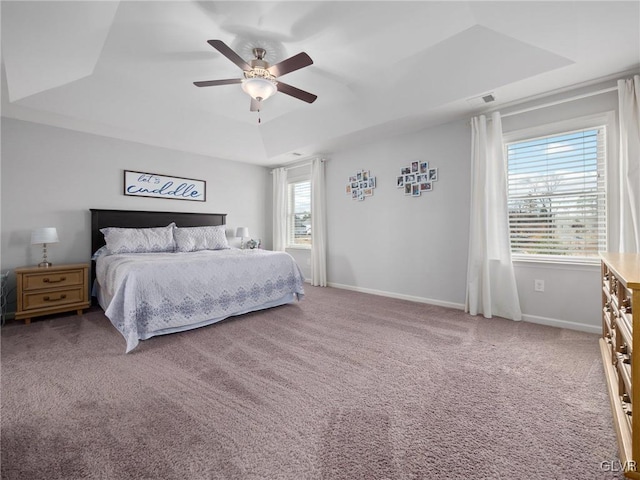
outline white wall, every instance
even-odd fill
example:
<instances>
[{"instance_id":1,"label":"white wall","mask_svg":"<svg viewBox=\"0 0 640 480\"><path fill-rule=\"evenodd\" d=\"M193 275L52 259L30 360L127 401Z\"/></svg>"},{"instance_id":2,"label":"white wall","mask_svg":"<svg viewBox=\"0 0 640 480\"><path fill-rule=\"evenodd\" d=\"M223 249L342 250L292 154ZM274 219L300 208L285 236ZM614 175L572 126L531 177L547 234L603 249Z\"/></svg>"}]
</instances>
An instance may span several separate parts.
<instances>
[{"instance_id":1,"label":"white wall","mask_svg":"<svg viewBox=\"0 0 640 480\"><path fill-rule=\"evenodd\" d=\"M328 203L328 276L330 284L338 286L461 308L465 303L466 266L468 251L469 202L471 140L469 122L465 119L402 136L332 153L327 163ZM519 295L525 320L594 332L601 329L599 266L561 265L526 262L516 262L515 266ZM617 93L612 92L503 119L503 127L506 132L617 109ZM425 160L439 169L439 178L434 191L418 198L406 197L394 185L400 168L413 160ZM367 169L379 179L374 196L358 202L346 197L344 191L348 176L359 169ZM601 84L589 88L556 96L560 98L602 89ZM535 292L533 286L535 279L545 280L545 292ZM610 188L611 210L616 212L615 192ZM613 176L615 172L615 154L609 161L609 171ZM519 104L518 109L529 106Z\"/></svg>"},{"instance_id":2,"label":"white wall","mask_svg":"<svg viewBox=\"0 0 640 480\"><path fill-rule=\"evenodd\" d=\"M30 245L30 232L34 227L55 226L61 242L49 246L49 260L55 263L87 262L90 258L90 208L226 213L228 227L247 226L253 238L261 238L271 245L271 205L270 176L266 168L191 154L17 120L2 118L1 251L0 265L3 272L20 266L37 264L41 260L42 248ZM207 202L184 201L126 196L123 192L123 173L125 169L205 180L207 184Z\"/></svg>"},{"instance_id":3,"label":"white wall","mask_svg":"<svg viewBox=\"0 0 640 480\"><path fill-rule=\"evenodd\" d=\"M328 279L331 284L352 287L366 291L384 292L398 296L458 307L464 304L469 221L470 145L468 121L464 120L334 153L326 164L328 233ZM405 196L403 189L396 188L396 179L402 167L409 165L413 161L428 161L430 166L439 168L439 181L434 183L434 190L419 197ZM374 195L362 201L353 200L344 192L349 177L361 169L367 170L378 179Z\"/></svg>"},{"instance_id":4,"label":"white wall","mask_svg":"<svg viewBox=\"0 0 640 480\"><path fill-rule=\"evenodd\" d=\"M271 247L271 178L267 169L2 118L2 270L39 262L40 249L28 245L31 228L51 225L59 228L61 242L50 249L50 258L55 263L85 261L89 258L89 208L198 211L228 214L229 226L248 226L254 238L262 238L266 248ZM461 308L465 301L468 243L470 166L470 132L468 118L439 126L326 154L328 243L328 278L330 285ZM599 267L518 262L515 266L521 304L525 320L597 332L600 328ZM125 168L207 180L207 203L125 197L122 193L122 172ZM504 132L617 109L617 96L614 92L503 119ZM439 179L433 191L417 198L407 197L394 184L400 168L415 160L430 161L430 166L439 168ZM379 180L374 195L358 203L345 195L346 179L360 169L367 169ZM291 251L308 278L308 251ZM534 292L534 279L545 280L545 292ZM609 171L615 173L615 158L609 158ZM580 90L559 96L573 96Z\"/></svg>"},{"instance_id":5,"label":"white wall","mask_svg":"<svg viewBox=\"0 0 640 480\"><path fill-rule=\"evenodd\" d=\"M560 265L526 262L514 262L520 300L524 319L532 322L564 326L594 332L601 332L601 294L600 269L599 265ZM503 119L503 130L506 134L515 131L611 111L615 112L614 119L617 119L617 91L594 96L508 117ZM617 173L617 154L616 150L617 128L615 124L613 130L609 132L609 153L607 173L608 177L608 215L611 220L617 215L618 204L614 178ZM569 97L615 85L615 82L566 93L557 98ZM617 244L617 234L615 223L610 222L609 237L609 245ZM537 278L545 282L545 292L534 292L534 282ZM542 103L550 102L554 99L545 99ZM516 109L525 108L528 105L521 105Z\"/></svg>"}]
</instances>

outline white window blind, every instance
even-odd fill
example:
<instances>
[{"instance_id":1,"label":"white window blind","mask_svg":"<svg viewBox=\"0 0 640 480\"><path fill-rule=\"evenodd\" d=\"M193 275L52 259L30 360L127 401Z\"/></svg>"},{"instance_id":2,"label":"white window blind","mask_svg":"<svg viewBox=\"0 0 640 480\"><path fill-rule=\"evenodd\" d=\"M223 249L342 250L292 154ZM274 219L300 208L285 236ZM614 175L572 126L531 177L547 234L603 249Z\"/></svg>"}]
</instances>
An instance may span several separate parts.
<instances>
[{"instance_id":1,"label":"white window blind","mask_svg":"<svg viewBox=\"0 0 640 480\"><path fill-rule=\"evenodd\" d=\"M311 246L311 182L307 180L289 183L288 208L289 213L287 225L288 237L288 246Z\"/></svg>"},{"instance_id":2,"label":"white window blind","mask_svg":"<svg viewBox=\"0 0 640 480\"><path fill-rule=\"evenodd\" d=\"M592 128L519 141L507 144L508 172L508 203L511 249L514 256L523 255L547 256L560 260L560 257L597 257L598 251L606 249L605 159L606 127L601 126Z\"/></svg>"}]
</instances>

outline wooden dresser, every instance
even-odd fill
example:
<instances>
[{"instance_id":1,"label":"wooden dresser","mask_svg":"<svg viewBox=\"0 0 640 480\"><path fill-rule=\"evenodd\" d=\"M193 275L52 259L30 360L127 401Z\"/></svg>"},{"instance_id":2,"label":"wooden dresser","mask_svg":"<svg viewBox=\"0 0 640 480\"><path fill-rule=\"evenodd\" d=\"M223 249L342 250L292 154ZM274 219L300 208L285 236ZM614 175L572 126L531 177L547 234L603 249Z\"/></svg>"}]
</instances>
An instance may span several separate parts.
<instances>
[{"instance_id":1,"label":"wooden dresser","mask_svg":"<svg viewBox=\"0 0 640 480\"><path fill-rule=\"evenodd\" d=\"M618 440L621 465L628 478L640 479L640 254L602 253L602 276L603 334L600 344L611 403L613 418ZM639 352L633 353L634 346L639 348Z\"/></svg>"},{"instance_id":2,"label":"wooden dresser","mask_svg":"<svg viewBox=\"0 0 640 480\"><path fill-rule=\"evenodd\" d=\"M48 267L27 267L15 269L17 281L17 310L14 318L24 320L28 325L33 317L77 310L78 315L82 314L83 309L89 308L90 302L88 287L88 264L68 264Z\"/></svg>"}]
</instances>

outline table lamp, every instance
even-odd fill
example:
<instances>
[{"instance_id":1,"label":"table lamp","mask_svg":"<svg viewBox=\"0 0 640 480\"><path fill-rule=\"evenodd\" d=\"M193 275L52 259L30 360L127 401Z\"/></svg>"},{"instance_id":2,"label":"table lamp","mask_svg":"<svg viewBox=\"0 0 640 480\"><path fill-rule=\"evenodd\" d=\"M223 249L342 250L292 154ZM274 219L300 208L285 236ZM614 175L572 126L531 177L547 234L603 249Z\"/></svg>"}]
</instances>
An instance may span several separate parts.
<instances>
[{"instance_id":1,"label":"table lamp","mask_svg":"<svg viewBox=\"0 0 640 480\"><path fill-rule=\"evenodd\" d=\"M249 237L249 231L247 227L238 227L236 231L236 237L240 237L241 239L241 249L244 249L244 239L245 237Z\"/></svg>"},{"instance_id":2,"label":"table lamp","mask_svg":"<svg viewBox=\"0 0 640 480\"><path fill-rule=\"evenodd\" d=\"M56 243L59 241L56 228L54 227L41 227L33 230L31 234L31 245L37 245L41 244L43 247L43 258L42 262L38 264L38 267L49 267L53 264L47 261L47 244Z\"/></svg>"}]
</instances>

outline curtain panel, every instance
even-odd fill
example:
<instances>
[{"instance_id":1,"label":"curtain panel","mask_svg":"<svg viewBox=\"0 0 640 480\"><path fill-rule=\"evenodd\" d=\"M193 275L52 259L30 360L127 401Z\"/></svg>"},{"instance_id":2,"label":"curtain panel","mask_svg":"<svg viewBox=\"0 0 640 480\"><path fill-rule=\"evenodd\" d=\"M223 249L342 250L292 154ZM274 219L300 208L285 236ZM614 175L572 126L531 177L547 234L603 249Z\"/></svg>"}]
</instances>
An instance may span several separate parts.
<instances>
[{"instance_id":1,"label":"curtain panel","mask_svg":"<svg viewBox=\"0 0 640 480\"><path fill-rule=\"evenodd\" d=\"M484 115L472 118L472 156L471 161L472 171L469 250L467 276L467 288L465 310L473 315L481 314L489 319L494 315L514 320L521 320L522 316L518 297L514 270L511 257L509 236L506 175L507 165L503 147L501 118L499 113L495 111L489 123Z\"/></svg>"},{"instance_id":2,"label":"curtain panel","mask_svg":"<svg viewBox=\"0 0 640 480\"><path fill-rule=\"evenodd\" d=\"M326 196L325 173L325 162L321 159L315 159L312 161L311 186L311 225L312 237L311 260L311 284L315 286L327 286L326 251Z\"/></svg>"},{"instance_id":3,"label":"curtain panel","mask_svg":"<svg viewBox=\"0 0 640 480\"><path fill-rule=\"evenodd\" d=\"M640 253L640 76L636 75L632 79L618 80L620 144L619 149L619 184L620 199L619 243L619 252Z\"/></svg>"},{"instance_id":4,"label":"curtain panel","mask_svg":"<svg viewBox=\"0 0 640 480\"><path fill-rule=\"evenodd\" d=\"M273 251L285 251L287 240L287 170L284 168L277 168L272 171L273 179Z\"/></svg>"}]
</instances>

